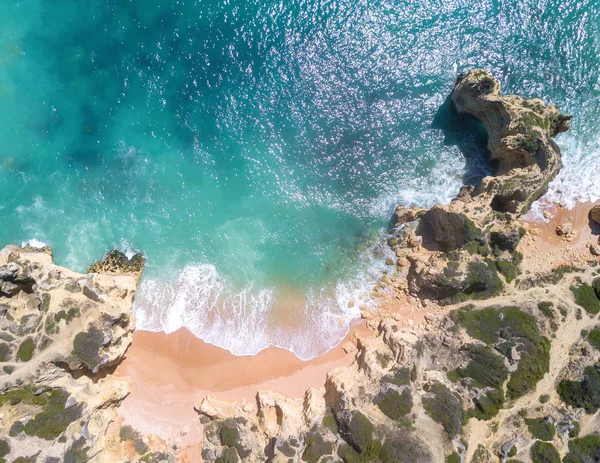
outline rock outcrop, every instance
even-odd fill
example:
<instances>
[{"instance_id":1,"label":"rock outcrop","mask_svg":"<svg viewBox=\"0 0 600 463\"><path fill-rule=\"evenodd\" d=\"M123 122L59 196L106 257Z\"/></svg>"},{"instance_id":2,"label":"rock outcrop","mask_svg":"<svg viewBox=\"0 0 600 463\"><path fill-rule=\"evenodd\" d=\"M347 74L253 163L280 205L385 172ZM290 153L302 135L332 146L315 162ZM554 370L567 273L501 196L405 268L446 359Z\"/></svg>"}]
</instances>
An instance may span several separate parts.
<instances>
[{"instance_id":1,"label":"rock outcrop","mask_svg":"<svg viewBox=\"0 0 600 463\"><path fill-rule=\"evenodd\" d=\"M598 204L593 207L590 211L589 215L590 219L598 225L600 225L600 204Z\"/></svg>"},{"instance_id":2,"label":"rock outcrop","mask_svg":"<svg viewBox=\"0 0 600 463\"><path fill-rule=\"evenodd\" d=\"M396 209L395 220L397 225L393 233L392 248L399 258L406 258L410 263L409 268L399 269L400 273L408 279L410 291L424 298L450 303L473 299L489 297L496 294L517 275L521 256L515 251L525 231L518 223L518 217L529 210L532 203L547 191L548 184L561 168L560 150L552 138L568 129L571 116L561 114L554 105L547 106L539 99L528 100L514 95L501 95L499 83L485 70L473 70L458 77L451 95L451 101L458 113L476 118L485 125L488 133L489 160L495 175L485 177L477 187L465 186L450 204L436 206L425 212L407 214L408 209L400 206ZM401 245L411 234L420 237L422 246L416 250Z\"/></svg>"},{"instance_id":3,"label":"rock outcrop","mask_svg":"<svg viewBox=\"0 0 600 463\"><path fill-rule=\"evenodd\" d=\"M391 319L381 320L376 338L358 339L355 365L329 372L324 389L309 389L302 399L289 399L273 393L259 392L255 402L224 403L209 397L198 403L197 410L205 427L204 462L346 462L417 463L455 461L500 463L512 458L527 462L537 439L543 439L556 455L564 456L579 443L575 430L586 429L583 435L598 428L598 395L588 391L592 382L597 380L600 351L593 351L588 344L595 342L600 349L600 334L595 309L580 299L578 291L593 278L594 268L562 274L558 280L541 277L537 285L513 295L458 307L430 319L425 328L408 328ZM600 439L592 433L587 439L588 452L600 452ZM592 303L600 305L600 290ZM600 286L599 280L589 287ZM592 326L597 331L587 334ZM555 348L549 348L555 338Z\"/></svg>"},{"instance_id":4,"label":"rock outcrop","mask_svg":"<svg viewBox=\"0 0 600 463\"><path fill-rule=\"evenodd\" d=\"M8 246L0 252L0 364L2 368L0 379L0 446L3 460L51 462L68 462L101 461L106 430L115 415L116 406L129 394L129 381L109 375L123 357L132 340L134 321L131 308L137 280L131 275L78 274L54 264L50 252Z\"/></svg>"}]
</instances>

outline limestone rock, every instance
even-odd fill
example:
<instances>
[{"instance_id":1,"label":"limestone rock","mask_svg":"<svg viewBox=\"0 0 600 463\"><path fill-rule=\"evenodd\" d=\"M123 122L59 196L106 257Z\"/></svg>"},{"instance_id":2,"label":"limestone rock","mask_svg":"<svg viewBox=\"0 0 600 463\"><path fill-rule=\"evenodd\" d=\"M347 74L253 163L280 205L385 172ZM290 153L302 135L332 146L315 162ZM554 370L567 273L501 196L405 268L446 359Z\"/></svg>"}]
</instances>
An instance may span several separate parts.
<instances>
[{"instance_id":1,"label":"limestone rock","mask_svg":"<svg viewBox=\"0 0 600 463\"><path fill-rule=\"evenodd\" d=\"M132 306L136 283L132 276L86 275L74 273L53 263L51 251L8 246L0 251L0 306L4 316L0 318L0 333L7 353L2 357L4 375L0 376L0 433L15 452L27 448L27 455L37 455L38 461L51 461L55 457L77 452L89 461L101 462L105 445L105 431L116 414L116 407L129 393L128 379L104 375L105 371L122 360L131 341L134 324ZM25 432L16 422L25 422L41 415L39 425ZM97 300L92 300L81 292L81 285L88 285L98 296ZM1 400L6 395L20 398L7 404ZM9 462L23 453L12 453Z\"/></svg>"},{"instance_id":2,"label":"limestone rock","mask_svg":"<svg viewBox=\"0 0 600 463\"><path fill-rule=\"evenodd\" d=\"M118 250L113 250L106 254L104 259L93 264L88 269L88 273L99 273L123 275L129 274L134 276L137 282L139 280L143 271L145 263L145 259L140 253L136 254L129 258L122 252Z\"/></svg>"},{"instance_id":3,"label":"limestone rock","mask_svg":"<svg viewBox=\"0 0 600 463\"><path fill-rule=\"evenodd\" d=\"M407 207L402 205L398 205L394 212L394 218L395 226L397 227L406 223L415 221L423 215L426 211L426 209L421 208L413 206L411 207Z\"/></svg>"},{"instance_id":4,"label":"limestone rock","mask_svg":"<svg viewBox=\"0 0 600 463\"><path fill-rule=\"evenodd\" d=\"M556 229L556 234L560 236L568 236L572 234L573 232L573 225L569 222L565 222L567 223L560 224Z\"/></svg>"}]
</instances>

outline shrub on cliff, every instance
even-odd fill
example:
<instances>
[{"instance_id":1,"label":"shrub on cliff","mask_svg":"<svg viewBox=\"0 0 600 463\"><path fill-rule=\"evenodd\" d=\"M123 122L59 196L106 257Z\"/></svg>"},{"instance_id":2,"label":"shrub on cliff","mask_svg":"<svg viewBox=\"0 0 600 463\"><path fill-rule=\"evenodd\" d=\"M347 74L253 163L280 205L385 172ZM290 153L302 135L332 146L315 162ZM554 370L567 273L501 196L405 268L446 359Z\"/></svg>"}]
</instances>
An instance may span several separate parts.
<instances>
[{"instance_id":1,"label":"shrub on cliff","mask_svg":"<svg viewBox=\"0 0 600 463\"><path fill-rule=\"evenodd\" d=\"M575 297L575 302L582 307L589 313L593 315L600 313L600 301L594 289L589 284L585 283L580 283L579 285L571 287L571 291L572 291Z\"/></svg>"},{"instance_id":2,"label":"shrub on cliff","mask_svg":"<svg viewBox=\"0 0 600 463\"><path fill-rule=\"evenodd\" d=\"M518 348L521 358L516 370L511 374L507 385L508 399L515 399L520 397L533 388L549 369L550 349L550 342L540 334L535 317L527 314L515 307L498 308L490 307L478 310L470 310L460 309L452 313L452 317L455 322L464 327L469 335L484 342L489 345L495 345L500 350L509 341L520 344ZM507 355L510 349L504 349Z\"/></svg>"},{"instance_id":3,"label":"shrub on cliff","mask_svg":"<svg viewBox=\"0 0 600 463\"><path fill-rule=\"evenodd\" d=\"M526 419L525 421L531 434L532 434L534 438L545 441L551 441L555 434L555 428L554 424L545 418L537 418L533 419Z\"/></svg>"},{"instance_id":4,"label":"shrub on cliff","mask_svg":"<svg viewBox=\"0 0 600 463\"><path fill-rule=\"evenodd\" d=\"M104 360L101 354L104 343L105 345L104 334L100 330L93 326L91 326L87 332L80 332L75 336L73 344L73 356L88 367L91 371L96 371Z\"/></svg>"},{"instance_id":5,"label":"shrub on cliff","mask_svg":"<svg viewBox=\"0 0 600 463\"><path fill-rule=\"evenodd\" d=\"M424 396L422 399L423 406L428 415L443 426L450 438L453 438L462 431L462 424L464 416L464 411L462 407L462 402L459 396L453 392L444 385L436 382L432 386L430 395Z\"/></svg>"},{"instance_id":6,"label":"shrub on cliff","mask_svg":"<svg viewBox=\"0 0 600 463\"><path fill-rule=\"evenodd\" d=\"M552 444L544 442L538 440L532 445L530 452L532 463L560 463L560 455Z\"/></svg>"},{"instance_id":7,"label":"shrub on cliff","mask_svg":"<svg viewBox=\"0 0 600 463\"><path fill-rule=\"evenodd\" d=\"M598 350L600 351L600 329L592 329L588 334L588 340L589 344Z\"/></svg>"},{"instance_id":8,"label":"shrub on cliff","mask_svg":"<svg viewBox=\"0 0 600 463\"><path fill-rule=\"evenodd\" d=\"M600 436L593 435L589 435L582 438L569 440L569 453L563 458L563 463L577 463L600 462Z\"/></svg>"},{"instance_id":9,"label":"shrub on cliff","mask_svg":"<svg viewBox=\"0 0 600 463\"><path fill-rule=\"evenodd\" d=\"M317 463L324 455L330 455L333 451L333 446L331 442L325 441L317 428L308 433L305 438L305 449L302 455L303 460L309 463Z\"/></svg>"},{"instance_id":10,"label":"shrub on cliff","mask_svg":"<svg viewBox=\"0 0 600 463\"><path fill-rule=\"evenodd\" d=\"M504 391L500 388L495 389L491 389L484 394L473 398L475 408L468 410L468 416L471 417L486 421L496 416L501 408L503 408L505 400Z\"/></svg>"},{"instance_id":11,"label":"shrub on cliff","mask_svg":"<svg viewBox=\"0 0 600 463\"><path fill-rule=\"evenodd\" d=\"M595 365L584 368L584 376L582 381L561 380L557 387L557 391L561 399L568 405L578 408L583 408L589 414L595 413L600 407L600 362Z\"/></svg>"},{"instance_id":12,"label":"shrub on cliff","mask_svg":"<svg viewBox=\"0 0 600 463\"><path fill-rule=\"evenodd\" d=\"M381 411L392 420L398 420L409 413L412 408L412 397L410 389L406 388L401 392L392 389L387 391L382 397L376 400L376 404Z\"/></svg>"}]
</instances>

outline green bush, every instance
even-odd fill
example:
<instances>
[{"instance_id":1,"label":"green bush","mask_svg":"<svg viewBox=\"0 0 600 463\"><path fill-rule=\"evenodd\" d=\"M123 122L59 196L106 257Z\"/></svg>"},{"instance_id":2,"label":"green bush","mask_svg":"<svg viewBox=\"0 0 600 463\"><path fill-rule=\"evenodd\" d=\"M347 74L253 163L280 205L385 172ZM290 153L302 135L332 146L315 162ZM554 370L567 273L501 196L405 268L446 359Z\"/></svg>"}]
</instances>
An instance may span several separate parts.
<instances>
[{"instance_id":1,"label":"green bush","mask_svg":"<svg viewBox=\"0 0 600 463\"><path fill-rule=\"evenodd\" d=\"M589 332L588 337L588 341L590 344L592 346L596 349L600 351L600 329L594 329Z\"/></svg>"},{"instance_id":2,"label":"green bush","mask_svg":"<svg viewBox=\"0 0 600 463\"><path fill-rule=\"evenodd\" d=\"M520 343L519 351L521 358L516 370L511 374L507 385L508 399L514 399L519 398L531 390L549 369L550 351L550 342L540 334L535 317L527 314L515 307L494 308L490 307L478 310L460 309L452 313L452 317L455 322L464 327L469 335L484 342L489 345L499 344L501 333L504 340ZM510 350L508 345L502 341L497 347L506 355ZM502 350L502 346L508 347Z\"/></svg>"},{"instance_id":3,"label":"green bush","mask_svg":"<svg viewBox=\"0 0 600 463\"><path fill-rule=\"evenodd\" d=\"M484 395L473 398L475 408L468 410L468 416L476 418L480 420L488 420L496 416L501 408L503 408L505 400L504 391L499 388L487 391Z\"/></svg>"},{"instance_id":4,"label":"green bush","mask_svg":"<svg viewBox=\"0 0 600 463\"><path fill-rule=\"evenodd\" d=\"M394 390L390 390L381 398L375 401L378 407L387 417L393 420L398 420L412 411L412 397L410 389L406 388L401 392Z\"/></svg>"},{"instance_id":5,"label":"green bush","mask_svg":"<svg viewBox=\"0 0 600 463\"><path fill-rule=\"evenodd\" d=\"M544 394L540 396L539 400L541 404L544 404L548 402L550 398L551 397L547 394Z\"/></svg>"},{"instance_id":6,"label":"green bush","mask_svg":"<svg viewBox=\"0 0 600 463\"><path fill-rule=\"evenodd\" d=\"M26 423L23 430L27 435L39 437L46 440L53 440L60 436L67 428L70 424L81 417L82 405L78 404L65 409L65 404L69 395L66 391L54 389L48 394L47 401L40 413Z\"/></svg>"},{"instance_id":7,"label":"green bush","mask_svg":"<svg viewBox=\"0 0 600 463\"><path fill-rule=\"evenodd\" d=\"M531 448L530 453L532 463L560 463L560 455L552 444L545 442L540 441L536 441Z\"/></svg>"},{"instance_id":8,"label":"green bush","mask_svg":"<svg viewBox=\"0 0 600 463\"><path fill-rule=\"evenodd\" d=\"M592 287L598 299L599 298L600 300L600 278L595 278L592 283Z\"/></svg>"},{"instance_id":9,"label":"green bush","mask_svg":"<svg viewBox=\"0 0 600 463\"><path fill-rule=\"evenodd\" d=\"M593 435L589 435L582 438L573 439L569 441L569 453L563 458L563 463L591 463L600 462L600 436Z\"/></svg>"},{"instance_id":10,"label":"green bush","mask_svg":"<svg viewBox=\"0 0 600 463\"><path fill-rule=\"evenodd\" d=\"M600 313L600 301L596 294L594 290L589 284L585 283L581 283L577 286L570 287L575 297L575 302L589 313L593 315Z\"/></svg>"},{"instance_id":11,"label":"green bush","mask_svg":"<svg viewBox=\"0 0 600 463\"><path fill-rule=\"evenodd\" d=\"M573 427L569 432L569 437L572 438L578 437L580 432L581 427L579 421L575 421L572 423Z\"/></svg>"},{"instance_id":12,"label":"green bush","mask_svg":"<svg viewBox=\"0 0 600 463\"><path fill-rule=\"evenodd\" d=\"M557 391L562 401L576 408L583 408L589 414L595 413L600 407L600 362L595 365L584 368L584 375L582 381L576 381L564 380L560 381L557 387Z\"/></svg>"},{"instance_id":13,"label":"green bush","mask_svg":"<svg viewBox=\"0 0 600 463\"><path fill-rule=\"evenodd\" d=\"M410 385L411 379L411 372L409 367L402 367L395 371L393 375L388 375L383 378L383 381L400 386Z\"/></svg>"},{"instance_id":14,"label":"green bush","mask_svg":"<svg viewBox=\"0 0 600 463\"><path fill-rule=\"evenodd\" d=\"M463 369L458 370L459 375L464 378L472 378L473 382L472 385L479 388L488 387L496 388L504 384L508 376L508 370L502 358L496 354L488 347L477 345L472 345L468 346L471 362Z\"/></svg>"},{"instance_id":15,"label":"green bush","mask_svg":"<svg viewBox=\"0 0 600 463\"><path fill-rule=\"evenodd\" d=\"M5 456L10 452L10 446L8 442L2 439L0 439L0 459Z\"/></svg>"},{"instance_id":16,"label":"green bush","mask_svg":"<svg viewBox=\"0 0 600 463\"><path fill-rule=\"evenodd\" d=\"M555 434L555 428L554 424L548 421L544 418L536 418L534 419L526 419L525 421L528 427L530 432L534 438L545 441L551 441Z\"/></svg>"},{"instance_id":17,"label":"green bush","mask_svg":"<svg viewBox=\"0 0 600 463\"><path fill-rule=\"evenodd\" d=\"M85 446L86 439L82 437L75 441L67 451L64 456L64 463L86 463L89 459L87 454L89 447Z\"/></svg>"},{"instance_id":18,"label":"green bush","mask_svg":"<svg viewBox=\"0 0 600 463\"><path fill-rule=\"evenodd\" d=\"M516 275L516 270L515 266L511 261L505 260L496 260L496 266L499 272L504 276L507 283L511 283L515 279Z\"/></svg>"},{"instance_id":19,"label":"green bush","mask_svg":"<svg viewBox=\"0 0 600 463\"><path fill-rule=\"evenodd\" d=\"M337 434L339 431L337 421L334 415L331 410L332 409L328 409L323 418L322 423L323 426L328 429L334 434Z\"/></svg>"},{"instance_id":20,"label":"green bush","mask_svg":"<svg viewBox=\"0 0 600 463\"><path fill-rule=\"evenodd\" d=\"M548 318L553 318L554 314L552 309L553 307L553 303L551 302L541 302L539 303L538 304L538 308L542 314Z\"/></svg>"},{"instance_id":21,"label":"green bush","mask_svg":"<svg viewBox=\"0 0 600 463\"><path fill-rule=\"evenodd\" d=\"M372 457L376 457L379 453L381 446L380 442L376 441L373 436L374 428L370 420L361 412L355 412L350 421L347 428L347 435L349 443L353 446L355 450L361 454L363 458Z\"/></svg>"},{"instance_id":22,"label":"green bush","mask_svg":"<svg viewBox=\"0 0 600 463\"><path fill-rule=\"evenodd\" d=\"M453 452L453 453L449 455L446 459L446 463L462 463L462 462L461 458L457 452Z\"/></svg>"},{"instance_id":23,"label":"green bush","mask_svg":"<svg viewBox=\"0 0 600 463\"><path fill-rule=\"evenodd\" d=\"M318 430L313 430L305 437L305 449L302 456L303 460L309 463L317 463L323 456L332 454L333 450L333 446L332 443L324 440L321 434Z\"/></svg>"},{"instance_id":24,"label":"green bush","mask_svg":"<svg viewBox=\"0 0 600 463\"><path fill-rule=\"evenodd\" d=\"M440 383L434 383L431 389L431 397L426 396L422 398L423 407L430 417L442 425L449 436L453 438L462 431L462 423L465 412L462 407L462 402L459 396L453 392L444 385Z\"/></svg>"},{"instance_id":25,"label":"green bush","mask_svg":"<svg viewBox=\"0 0 600 463\"><path fill-rule=\"evenodd\" d=\"M17 353L17 357L21 362L26 362L32 359L35 348L35 344L32 338L28 338L21 343L18 349Z\"/></svg>"}]
</instances>

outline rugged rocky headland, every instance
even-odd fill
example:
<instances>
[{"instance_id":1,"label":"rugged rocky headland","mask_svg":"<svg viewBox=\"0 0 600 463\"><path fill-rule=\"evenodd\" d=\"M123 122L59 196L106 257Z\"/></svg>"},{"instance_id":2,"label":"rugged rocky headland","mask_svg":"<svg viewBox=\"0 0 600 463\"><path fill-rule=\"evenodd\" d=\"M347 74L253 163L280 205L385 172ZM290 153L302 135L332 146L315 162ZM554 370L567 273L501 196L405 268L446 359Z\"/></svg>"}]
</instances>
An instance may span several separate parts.
<instances>
[{"instance_id":1,"label":"rugged rocky headland","mask_svg":"<svg viewBox=\"0 0 600 463\"><path fill-rule=\"evenodd\" d=\"M356 358L351 366L331 370L323 387L310 389L300 399L260 390L253 401L224 402L211 397L199 397L195 409L203 428L202 459L207 462L384 462L496 462L571 463L600 461L600 247L600 206L586 208L583 220L569 222L559 206L548 212L552 228L522 218L561 168L560 150L552 138L569 129L570 117L539 100L501 94L498 82L487 71L475 70L458 77L450 98L457 114L477 118L487 129L492 174L475 187L466 185L451 204L425 209L397 206L388 243L395 255L372 295L380 299L379 311L362 313L373 333L352 339L344 348ZM0 461L38 462L195 461L179 443L147 435L127 425L115 425L116 409L129 393L128 379L113 373L131 343L134 324L131 309L137 279L144 265L140 255L130 261L115 251L84 276L54 265L49 251L8 247L0 252L0 362ZM399 305L424 315L419 322L399 315Z\"/></svg>"}]
</instances>

